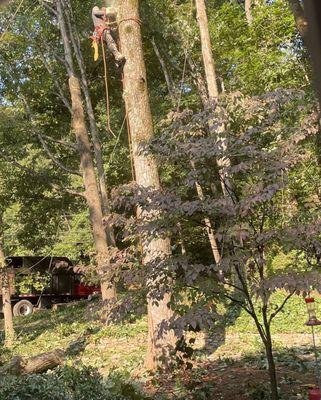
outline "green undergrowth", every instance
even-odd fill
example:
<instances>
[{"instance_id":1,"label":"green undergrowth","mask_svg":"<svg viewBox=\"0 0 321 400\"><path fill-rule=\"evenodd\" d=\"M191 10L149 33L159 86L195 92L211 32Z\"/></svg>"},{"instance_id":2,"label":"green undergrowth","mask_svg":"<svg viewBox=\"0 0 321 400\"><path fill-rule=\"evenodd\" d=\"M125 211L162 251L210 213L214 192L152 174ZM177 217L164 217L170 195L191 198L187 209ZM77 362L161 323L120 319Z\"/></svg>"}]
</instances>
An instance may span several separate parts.
<instances>
[{"instance_id":1,"label":"green undergrowth","mask_svg":"<svg viewBox=\"0 0 321 400\"><path fill-rule=\"evenodd\" d=\"M99 320L91 320L86 303L81 303L55 312L48 310L38 312L30 316L15 319L15 328L17 337L14 348L6 352L1 345L0 350L0 363L4 363L14 356L30 356L56 349L64 349L67 353L67 359L70 364L82 362L86 365L101 369L106 373L110 370L132 370L142 365L146 346L147 321L145 317L138 318L134 323L121 323L111 326L107 326ZM3 341L3 332L1 340Z\"/></svg>"},{"instance_id":2,"label":"green undergrowth","mask_svg":"<svg viewBox=\"0 0 321 400\"><path fill-rule=\"evenodd\" d=\"M142 367L146 348L147 320L145 316L135 318L132 322L120 323L110 326L104 325L101 321L93 319L86 303L81 303L55 312L49 310L41 311L27 317L15 318L15 326L17 337L14 348L10 351L5 351L0 342L0 363L7 362L13 355L31 356L58 348L67 350L69 362L82 362L86 365L101 369L105 372L116 369L121 370L132 371ZM238 337L237 342L240 346L242 355L248 354L253 355L258 354L262 348L261 342L257 335L256 328L251 318L245 311L232 305L226 307L224 320L219 324L224 326L223 333L224 337L215 353L219 358L225 351L228 358L231 353L237 353L233 337ZM293 296L289 301L283 311L276 316L272 325L272 329L276 348L282 348L284 344L282 336L306 334L307 338L310 333L310 328L305 326L307 315L305 303L301 296ZM272 295L271 304L281 304L284 299L285 293L281 291ZM317 296L316 301L317 311L321 318L321 300ZM317 334L321 332L320 328L316 327ZM0 340L3 340L3 333L0 333ZM214 341L218 340L214 331Z\"/></svg>"},{"instance_id":3,"label":"green undergrowth","mask_svg":"<svg viewBox=\"0 0 321 400\"><path fill-rule=\"evenodd\" d=\"M307 327L305 324L308 318L305 302L302 296L294 295L287 303L283 310L275 317L272 323L272 334L307 334L311 332L311 328ZM226 317L224 321L228 327L226 332L231 334L235 333L256 333L255 323L251 317L245 310L241 310L236 306L230 305L226 313ZM282 291L278 291L271 296L271 301L270 312L275 311L277 305L281 305L285 298L286 293ZM321 320L321 298L316 296L315 301L317 314ZM321 328L320 327L316 327L316 332L321 333Z\"/></svg>"},{"instance_id":4,"label":"green undergrowth","mask_svg":"<svg viewBox=\"0 0 321 400\"><path fill-rule=\"evenodd\" d=\"M49 310L41 311L27 317L14 319L17 338L13 350L5 350L0 342L0 365L8 361L14 356L31 356L55 349L65 349L67 354L64 366L46 374L12 379L8 377L1 383L0 400L23 399L31 398L44 400L48 399L71 400L91 399L140 400L147 398L141 394L139 386L143 387L146 376L144 370L144 359L147 347L147 316L137 316L129 321L109 326L94 318L87 302L82 302L55 312ZM237 363L266 369L266 360L262 345L250 316L238 308L225 305L225 325L221 322L221 337L219 341L217 332L211 332L218 347L208 352L202 349L194 354L193 359L194 365L210 360L223 368ZM311 349L310 329L304 325L307 318L305 303L302 297L294 296L280 314L275 319L273 328L276 362L282 365L305 373L313 368L313 359ZM272 304L281 304L286 294L281 291L272 296ZM89 381L87 386L84 382L80 393L76 391L74 382L83 382ZM316 298L317 311L321 317L321 299ZM137 389L133 385L133 377L139 377ZM205 397L208 389L206 384L206 388L201 390ZM41 397L41 389L46 392L46 397ZM179 390L190 392L184 386ZM100 303L90 303L98 308ZM199 392L194 398L201 399ZM92 391L92 397L87 396ZM0 322L1 331L3 321ZM54 386L57 390L51 391ZM181 397L186 399L191 397Z\"/></svg>"},{"instance_id":5,"label":"green undergrowth","mask_svg":"<svg viewBox=\"0 0 321 400\"><path fill-rule=\"evenodd\" d=\"M40 400L116 400L147 400L148 396L144 395L138 385L117 374L111 374L108 378L104 378L95 369L81 365L77 367L72 367L66 366L57 368L44 374L23 376L18 378L8 376L4 379L0 380L0 400L23 400L27 399Z\"/></svg>"}]
</instances>

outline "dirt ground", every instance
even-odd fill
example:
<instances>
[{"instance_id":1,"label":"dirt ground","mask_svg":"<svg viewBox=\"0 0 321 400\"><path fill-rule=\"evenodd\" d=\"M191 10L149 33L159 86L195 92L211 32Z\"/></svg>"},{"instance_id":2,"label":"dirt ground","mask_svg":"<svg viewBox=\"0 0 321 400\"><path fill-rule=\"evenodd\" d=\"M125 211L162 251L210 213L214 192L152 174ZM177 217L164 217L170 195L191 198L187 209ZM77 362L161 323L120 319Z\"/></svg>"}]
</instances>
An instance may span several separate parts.
<instances>
[{"instance_id":1,"label":"dirt ground","mask_svg":"<svg viewBox=\"0 0 321 400\"><path fill-rule=\"evenodd\" d=\"M186 399L233 400L266 399L259 390L268 386L268 374L266 370L239 364L231 366L223 366L216 363L204 363L199 364L196 371L187 371L169 379L163 376L157 379L157 383L155 386L155 381L150 381L146 389L153 395L171 394L173 399L177 398L181 399L184 390ZM284 368L278 368L278 376L282 395L282 399L292 400L297 399L307 399L307 385L314 383L314 379L313 374L300 372ZM179 380L181 385L176 385ZM199 391L199 398L197 394Z\"/></svg>"}]
</instances>

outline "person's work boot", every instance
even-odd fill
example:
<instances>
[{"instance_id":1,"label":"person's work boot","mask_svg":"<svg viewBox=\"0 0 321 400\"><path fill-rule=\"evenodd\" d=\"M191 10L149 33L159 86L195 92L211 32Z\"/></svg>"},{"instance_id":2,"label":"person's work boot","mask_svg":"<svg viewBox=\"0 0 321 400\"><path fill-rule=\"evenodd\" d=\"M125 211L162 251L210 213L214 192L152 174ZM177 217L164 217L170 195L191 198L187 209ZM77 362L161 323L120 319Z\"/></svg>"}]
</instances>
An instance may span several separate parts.
<instances>
[{"instance_id":1,"label":"person's work boot","mask_svg":"<svg viewBox=\"0 0 321 400\"><path fill-rule=\"evenodd\" d=\"M123 66L126 60L124 56L120 53L114 39L109 31L106 31L105 34L105 41L107 45L108 50L112 53L115 59L116 66L118 67L118 68Z\"/></svg>"},{"instance_id":2,"label":"person's work boot","mask_svg":"<svg viewBox=\"0 0 321 400\"><path fill-rule=\"evenodd\" d=\"M125 56L118 52L118 53L119 54L115 55L115 63L117 68L122 68L124 65L126 61L126 60Z\"/></svg>"}]
</instances>

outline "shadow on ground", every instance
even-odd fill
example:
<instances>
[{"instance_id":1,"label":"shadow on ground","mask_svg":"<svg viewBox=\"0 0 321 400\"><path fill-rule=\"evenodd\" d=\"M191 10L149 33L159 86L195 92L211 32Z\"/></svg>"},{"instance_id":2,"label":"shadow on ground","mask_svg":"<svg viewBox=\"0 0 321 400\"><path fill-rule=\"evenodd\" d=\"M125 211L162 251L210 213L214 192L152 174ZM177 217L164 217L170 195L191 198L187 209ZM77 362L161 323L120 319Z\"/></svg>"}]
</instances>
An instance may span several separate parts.
<instances>
[{"instance_id":1,"label":"shadow on ground","mask_svg":"<svg viewBox=\"0 0 321 400\"><path fill-rule=\"evenodd\" d=\"M155 399L160 399L162 395L169 394L171 399L185 399L200 400L204 399L227 400L269 400L269 380L264 353L251 356L247 356L237 360L227 359L208 361L194 360L194 369L187 371L182 371L170 377L161 375L157 380L150 381L147 387L148 391L153 394ZM286 349L278 350L275 354L279 384L281 396L280 400L307 399L306 385L316 383L313 373L313 356L312 349L305 347L297 347L290 350Z\"/></svg>"}]
</instances>

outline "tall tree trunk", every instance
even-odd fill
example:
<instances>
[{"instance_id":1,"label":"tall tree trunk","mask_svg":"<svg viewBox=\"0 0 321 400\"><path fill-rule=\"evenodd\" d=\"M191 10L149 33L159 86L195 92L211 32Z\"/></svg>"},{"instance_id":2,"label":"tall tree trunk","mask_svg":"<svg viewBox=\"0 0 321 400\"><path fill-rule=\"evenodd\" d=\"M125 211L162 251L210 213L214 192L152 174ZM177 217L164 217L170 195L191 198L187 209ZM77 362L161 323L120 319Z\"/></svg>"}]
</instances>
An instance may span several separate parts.
<instances>
[{"instance_id":1,"label":"tall tree trunk","mask_svg":"<svg viewBox=\"0 0 321 400\"><path fill-rule=\"evenodd\" d=\"M219 95L215 66L212 51L211 40L209 30L208 20L206 10L205 0L195 0L197 12L197 19L199 27L200 33L202 52L204 67L208 89L210 99L216 99Z\"/></svg>"},{"instance_id":2,"label":"tall tree trunk","mask_svg":"<svg viewBox=\"0 0 321 400\"><path fill-rule=\"evenodd\" d=\"M9 281L9 275L8 270L6 264L5 257L3 249L3 227L2 214L0 214L0 281L2 301L2 305L4 317L5 343L5 347L12 347L14 342L15 332L14 333L13 318L11 300L10 286Z\"/></svg>"},{"instance_id":3,"label":"tall tree trunk","mask_svg":"<svg viewBox=\"0 0 321 400\"><path fill-rule=\"evenodd\" d=\"M85 98L86 111L88 118L94 151L95 158L98 178L99 190L101 198L102 210L104 216L108 216L110 213L109 202L104 167L101 144L97 128L95 116L90 93L88 83L85 63L82 55L79 36L73 16L70 0L62 0L66 5L64 10L67 20L70 38L75 54L80 73L82 90ZM114 247L116 246L114 233L112 228L107 222L106 229L106 233L108 245Z\"/></svg>"},{"instance_id":4,"label":"tall tree trunk","mask_svg":"<svg viewBox=\"0 0 321 400\"><path fill-rule=\"evenodd\" d=\"M205 0L195 0L197 13L197 17L200 33L202 51L203 61L210 103L217 103L219 94L214 60L212 50L210 34L208 20L206 10ZM222 190L225 196L232 199L233 190L228 176L223 170L231 164L229 158L225 157L218 157L217 162L220 172L219 171ZM219 135L218 140L221 144L223 153L226 149L225 139L221 136L225 129L224 124L215 129L217 129ZM209 121L209 127L210 133L214 128L214 121Z\"/></svg>"},{"instance_id":5,"label":"tall tree trunk","mask_svg":"<svg viewBox=\"0 0 321 400\"><path fill-rule=\"evenodd\" d=\"M57 14L61 35L63 42L66 62L68 67L69 87L71 97L72 111L72 125L77 141L80 158L80 162L85 190L85 195L89 212L97 258L97 264L99 272L102 276L101 282L102 294L103 300L112 301L116 299L116 290L115 285L111 279L112 273L111 269L109 252L105 230L103 224L103 217L100 197L95 174L95 170L85 118L84 108L82 101L81 90L79 81L74 72L72 53L69 37L64 18L63 8L60 0L56 0Z\"/></svg>"},{"instance_id":6,"label":"tall tree trunk","mask_svg":"<svg viewBox=\"0 0 321 400\"><path fill-rule=\"evenodd\" d=\"M308 23L305 16L304 10L300 1L301 0L288 0L290 6L293 14L296 26L302 38L305 42L307 41L308 29Z\"/></svg>"},{"instance_id":7,"label":"tall tree trunk","mask_svg":"<svg viewBox=\"0 0 321 400\"><path fill-rule=\"evenodd\" d=\"M134 166L137 183L142 186L156 189L160 189L160 183L156 161L153 157L142 154L139 149L140 145L149 141L154 135L147 83L146 70L144 59L139 21L139 0L116 0L115 4L120 22L119 27L119 33L122 52L126 58L123 83L124 87L124 98L128 115L132 144ZM165 328L173 317L173 312L168 304L170 300L170 286L159 282L164 277L165 271L157 271L157 266L153 265L153 272L148 283L150 289L147 297L148 307L148 325L149 329L148 340L148 352L146 360L147 369L167 368L170 363L169 349L175 346L176 338L173 330ZM169 239L155 238L144 235L142 239L143 259L144 264L152 265L157 261L158 257L165 259L171 255L171 248ZM139 213L138 217L142 220L152 217L153 212ZM156 284L162 293L159 299L155 299L154 292Z\"/></svg>"}]
</instances>

